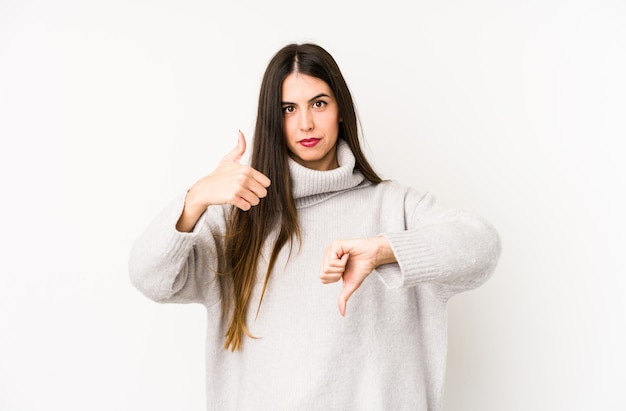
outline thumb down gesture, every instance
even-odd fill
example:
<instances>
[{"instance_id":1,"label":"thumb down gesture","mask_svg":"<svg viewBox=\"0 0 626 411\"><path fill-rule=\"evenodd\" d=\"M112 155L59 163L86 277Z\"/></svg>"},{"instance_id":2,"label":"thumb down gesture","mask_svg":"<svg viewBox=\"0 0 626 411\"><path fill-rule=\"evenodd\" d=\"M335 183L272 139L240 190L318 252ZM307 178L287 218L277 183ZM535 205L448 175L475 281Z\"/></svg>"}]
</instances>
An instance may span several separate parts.
<instances>
[{"instance_id":1,"label":"thumb down gesture","mask_svg":"<svg viewBox=\"0 0 626 411\"><path fill-rule=\"evenodd\" d=\"M323 284L335 283L341 280L342 284L338 302L339 313L345 317L347 301L374 269L380 265L395 262L395 257L386 238L380 237L334 241L326 248L320 272L320 279Z\"/></svg>"}]
</instances>

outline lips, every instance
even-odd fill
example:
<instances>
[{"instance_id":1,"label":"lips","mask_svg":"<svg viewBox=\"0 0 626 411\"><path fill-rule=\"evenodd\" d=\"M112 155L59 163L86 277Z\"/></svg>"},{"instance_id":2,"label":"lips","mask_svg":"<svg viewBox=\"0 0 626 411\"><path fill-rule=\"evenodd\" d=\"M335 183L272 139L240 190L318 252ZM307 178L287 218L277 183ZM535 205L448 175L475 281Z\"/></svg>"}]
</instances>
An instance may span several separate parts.
<instances>
[{"instance_id":1,"label":"lips","mask_svg":"<svg viewBox=\"0 0 626 411\"><path fill-rule=\"evenodd\" d=\"M299 145L300 144L303 146L308 148L316 146L319 143L320 139L318 138L307 138L309 139L304 139L299 141Z\"/></svg>"}]
</instances>

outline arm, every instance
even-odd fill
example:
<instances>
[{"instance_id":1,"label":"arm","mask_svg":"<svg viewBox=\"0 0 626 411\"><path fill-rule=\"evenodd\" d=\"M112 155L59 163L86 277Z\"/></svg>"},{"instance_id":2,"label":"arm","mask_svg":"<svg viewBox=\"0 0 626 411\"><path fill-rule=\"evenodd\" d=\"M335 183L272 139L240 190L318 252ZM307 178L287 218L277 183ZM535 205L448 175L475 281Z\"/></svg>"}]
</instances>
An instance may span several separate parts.
<instances>
[{"instance_id":1,"label":"arm","mask_svg":"<svg viewBox=\"0 0 626 411\"><path fill-rule=\"evenodd\" d=\"M210 298L211 286L219 265L219 257L216 251L220 249L218 242L225 229L224 211L222 207L213 206L202 216L191 233L183 233L176 230L175 226L184 205L185 194L181 194L157 216L135 242L131 250L129 260L129 273L132 284L147 297L158 302L202 302Z\"/></svg>"},{"instance_id":2,"label":"arm","mask_svg":"<svg viewBox=\"0 0 626 411\"><path fill-rule=\"evenodd\" d=\"M411 190L405 198L406 230L386 233L378 237L364 239L335 241L326 250L319 276L324 284L342 280L343 284L339 299L339 311L344 316L347 300L375 268L385 284L391 288L415 286L421 283L436 283L439 299L446 300L455 293L476 287L486 281L495 268L501 249L499 236L492 226L483 219L468 212L445 209L437 205L431 195L422 196Z\"/></svg>"},{"instance_id":3,"label":"arm","mask_svg":"<svg viewBox=\"0 0 626 411\"><path fill-rule=\"evenodd\" d=\"M434 197L430 193L422 196L411 190L407 195L405 202L407 225L406 231L384 233L397 259L399 265L379 267L378 273L387 286L393 288L414 286L424 282L436 284L440 299L446 300L456 293L477 287L485 282L494 271L501 252L501 243L498 233L490 223L478 215L462 210L445 208L437 204Z\"/></svg>"},{"instance_id":4,"label":"arm","mask_svg":"<svg viewBox=\"0 0 626 411\"><path fill-rule=\"evenodd\" d=\"M130 254L129 269L132 283L149 298L163 302L197 302L207 299L207 293L217 290L217 287L210 288L222 257L218 250L224 249L218 243L223 237L226 231L226 219L222 205L231 204L243 210L248 210L259 202L267 193L266 188L271 183L267 177L250 167L238 163L246 148L245 138L240 131L237 147L224 157L216 169L209 175L198 180L184 196L179 198L158 216L134 244Z\"/></svg>"}]
</instances>

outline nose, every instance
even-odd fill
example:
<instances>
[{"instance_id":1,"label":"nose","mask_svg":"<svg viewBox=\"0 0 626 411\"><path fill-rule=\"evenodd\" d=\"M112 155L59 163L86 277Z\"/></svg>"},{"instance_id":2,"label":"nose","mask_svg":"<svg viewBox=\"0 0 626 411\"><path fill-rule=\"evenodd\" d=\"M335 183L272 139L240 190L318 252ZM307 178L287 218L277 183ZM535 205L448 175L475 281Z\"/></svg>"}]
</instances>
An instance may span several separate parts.
<instances>
[{"instance_id":1,"label":"nose","mask_svg":"<svg viewBox=\"0 0 626 411\"><path fill-rule=\"evenodd\" d=\"M302 131L309 131L313 129L314 127L314 123L312 113L311 113L307 110L301 110L300 113L300 122L299 126Z\"/></svg>"}]
</instances>

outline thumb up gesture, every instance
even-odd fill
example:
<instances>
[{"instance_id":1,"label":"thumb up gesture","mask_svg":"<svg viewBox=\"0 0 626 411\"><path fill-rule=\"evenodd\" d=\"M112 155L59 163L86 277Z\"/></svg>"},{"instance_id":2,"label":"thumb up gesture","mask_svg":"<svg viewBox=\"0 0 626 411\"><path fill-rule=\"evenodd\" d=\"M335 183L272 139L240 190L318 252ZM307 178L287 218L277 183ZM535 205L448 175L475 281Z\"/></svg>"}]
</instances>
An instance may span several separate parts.
<instances>
[{"instance_id":1,"label":"thumb up gesture","mask_svg":"<svg viewBox=\"0 0 626 411\"><path fill-rule=\"evenodd\" d=\"M251 207L259 204L260 200L266 196L270 181L268 177L249 166L239 163L246 150L246 141L243 133L239 130L237 146L227 153L222 159L214 171L196 182L187 193L184 209L176 227L180 231L191 231L206 208L211 205L231 204L247 212Z\"/></svg>"}]
</instances>

